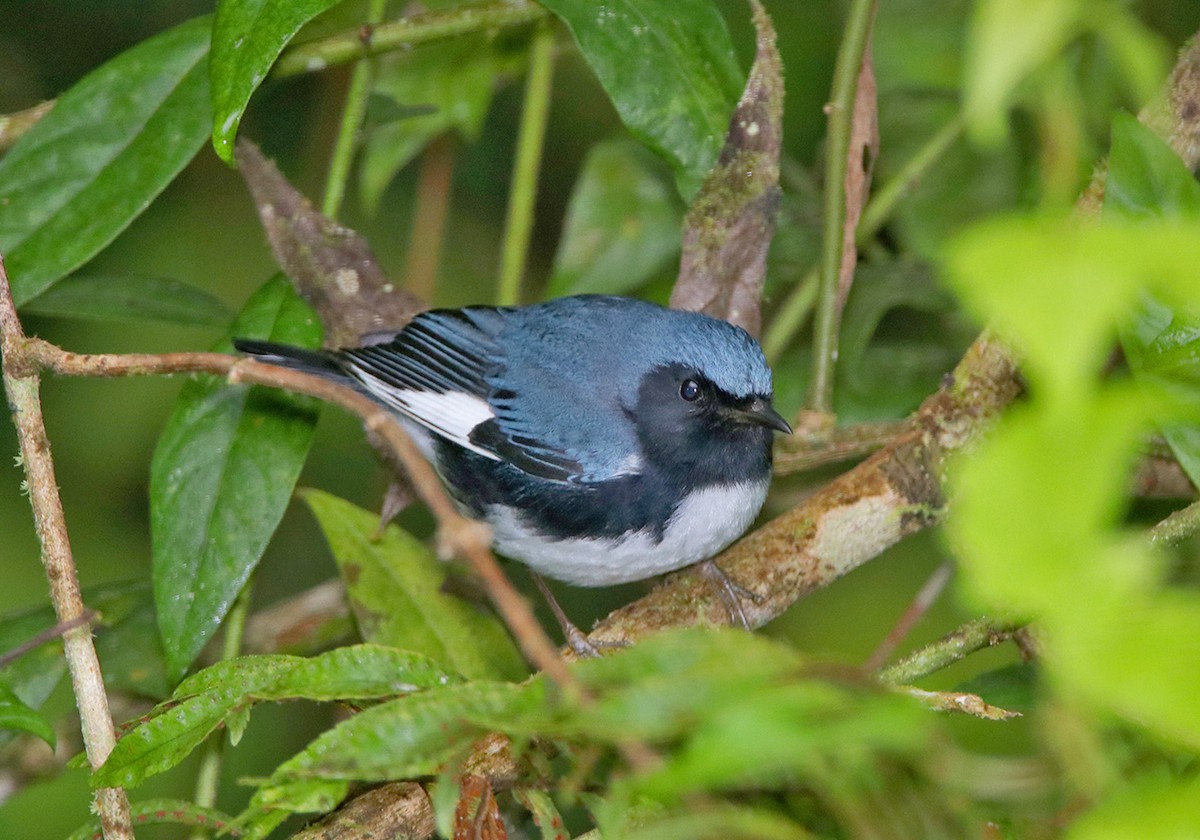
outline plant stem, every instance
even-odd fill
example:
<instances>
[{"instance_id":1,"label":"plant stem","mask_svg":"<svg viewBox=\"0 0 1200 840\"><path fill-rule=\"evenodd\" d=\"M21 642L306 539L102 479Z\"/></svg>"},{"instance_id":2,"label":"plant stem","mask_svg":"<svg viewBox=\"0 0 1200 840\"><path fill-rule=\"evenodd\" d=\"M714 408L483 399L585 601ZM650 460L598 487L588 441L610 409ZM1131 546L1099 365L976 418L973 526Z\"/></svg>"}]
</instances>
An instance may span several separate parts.
<instances>
[{"instance_id":1,"label":"plant stem","mask_svg":"<svg viewBox=\"0 0 1200 840\"><path fill-rule=\"evenodd\" d=\"M365 115L373 76L373 62L371 58L365 57L354 66L327 177L322 212L328 218L335 219L340 211L349 177L349 173L358 145L359 136ZM386 6L386 0L370 0L367 12L366 27L372 27L382 19Z\"/></svg>"},{"instance_id":2,"label":"plant stem","mask_svg":"<svg viewBox=\"0 0 1200 840\"><path fill-rule=\"evenodd\" d=\"M455 159L455 140L450 134L444 134L428 144L421 156L416 193L416 202L405 272L405 287L424 301L433 301L447 217Z\"/></svg>"},{"instance_id":3,"label":"plant stem","mask_svg":"<svg viewBox=\"0 0 1200 840\"><path fill-rule=\"evenodd\" d=\"M895 663L878 671L877 676L881 682L891 685L908 685L918 679L950 665L983 648L993 646L1009 639L1019 627L1014 623L996 623L983 618L965 624L950 634L912 653Z\"/></svg>"},{"instance_id":4,"label":"plant stem","mask_svg":"<svg viewBox=\"0 0 1200 840\"><path fill-rule=\"evenodd\" d=\"M373 29L369 39L363 39L361 30L357 29L287 48L273 67L271 75L278 78L298 75L322 70L333 64L339 64L405 47L491 29L528 24L548 17L548 12L540 6L527 0L502 1L462 7L446 11L423 13L380 24Z\"/></svg>"},{"instance_id":5,"label":"plant stem","mask_svg":"<svg viewBox=\"0 0 1200 840\"><path fill-rule=\"evenodd\" d=\"M783 303L775 313L763 336L762 348L769 363L774 364L779 358L809 317L816 301L819 282L818 270L814 268L805 273L799 282L794 285Z\"/></svg>"},{"instance_id":6,"label":"plant stem","mask_svg":"<svg viewBox=\"0 0 1200 840\"><path fill-rule=\"evenodd\" d=\"M825 193L819 291L816 313L812 375L808 399L809 408L822 413L832 413L834 373L838 348L840 314L838 304L838 279L843 247L843 228L846 210L844 187L857 82L876 6L876 0L852 0L845 34L840 45L833 81L831 102L827 106L829 125L826 154Z\"/></svg>"},{"instance_id":7,"label":"plant stem","mask_svg":"<svg viewBox=\"0 0 1200 840\"><path fill-rule=\"evenodd\" d=\"M71 678L87 759L93 769L104 763L115 744L115 733L103 678L89 625L76 623L88 612L83 603L41 407L39 370L27 357L28 340L23 332L11 294L8 278L0 257L0 354L2 358L4 388L16 428L32 511L55 614L60 625L75 625L63 633L64 652ZM99 788L94 797L105 840L129 840L133 837L129 804L123 788Z\"/></svg>"},{"instance_id":8,"label":"plant stem","mask_svg":"<svg viewBox=\"0 0 1200 840\"><path fill-rule=\"evenodd\" d=\"M554 31L550 21L543 21L538 26L531 40L529 66L508 206L497 295L498 305L513 305L519 302L521 278L524 272L533 221L535 199L549 107L553 66Z\"/></svg>"},{"instance_id":9,"label":"plant stem","mask_svg":"<svg viewBox=\"0 0 1200 840\"><path fill-rule=\"evenodd\" d=\"M223 729L210 735L205 745L196 781L194 799L196 805L209 808L215 807L218 795L226 733ZM227 661L240 655L250 606L252 583L252 577L243 587L226 618L220 660ZM191 833L191 840L204 840L210 835L204 827L198 827Z\"/></svg>"}]
</instances>

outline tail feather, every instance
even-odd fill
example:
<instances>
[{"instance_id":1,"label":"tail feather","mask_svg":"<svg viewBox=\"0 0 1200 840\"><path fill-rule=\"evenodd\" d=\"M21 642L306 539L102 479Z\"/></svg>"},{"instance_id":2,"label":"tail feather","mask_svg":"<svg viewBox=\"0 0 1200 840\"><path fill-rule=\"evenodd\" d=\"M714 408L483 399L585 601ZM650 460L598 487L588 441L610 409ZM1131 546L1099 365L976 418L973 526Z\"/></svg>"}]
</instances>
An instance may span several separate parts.
<instances>
[{"instance_id":1,"label":"tail feather","mask_svg":"<svg viewBox=\"0 0 1200 840\"><path fill-rule=\"evenodd\" d=\"M257 340L236 338L232 340L236 349L262 362L287 368L315 374L342 381L351 380L348 375L332 356L326 353L292 346Z\"/></svg>"}]
</instances>

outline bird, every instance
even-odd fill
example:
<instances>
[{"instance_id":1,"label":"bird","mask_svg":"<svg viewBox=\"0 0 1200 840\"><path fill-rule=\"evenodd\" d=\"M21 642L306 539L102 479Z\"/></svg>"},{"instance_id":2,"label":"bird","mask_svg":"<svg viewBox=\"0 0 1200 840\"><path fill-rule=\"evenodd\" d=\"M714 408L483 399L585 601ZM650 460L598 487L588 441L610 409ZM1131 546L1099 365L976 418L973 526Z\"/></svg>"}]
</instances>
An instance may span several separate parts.
<instances>
[{"instance_id":1,"label":"bird","mask_svg":"<svg viewBox=\"0 0 1200 840\"><path fill-rule=\"evenodd\" d=\"M697 312L668 309L640 299L607 295L576 295L523 306L426 310L395 333L372 336L364 346L316 351L255 340L235 339L237 349L263 362L301 370L352 386L397 415L463 512L490 525L494 550L544 576L582 587L601 587L646 579L710 559L749 529L765 501L771 476L773 433L791 433L789 423L774 409L771 373L759 344L741 327Z\"/></svg>"}]
</instances>

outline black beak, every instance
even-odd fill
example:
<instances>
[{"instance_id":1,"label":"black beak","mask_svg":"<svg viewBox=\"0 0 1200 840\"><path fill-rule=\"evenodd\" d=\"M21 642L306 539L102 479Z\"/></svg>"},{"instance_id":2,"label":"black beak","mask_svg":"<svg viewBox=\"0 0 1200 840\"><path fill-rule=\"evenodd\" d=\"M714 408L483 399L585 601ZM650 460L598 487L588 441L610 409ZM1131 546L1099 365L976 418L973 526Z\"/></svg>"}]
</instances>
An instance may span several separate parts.
<instances>
[{"instance_id":1,"label":"black beak","mask_svg":"<svg viewBox=\"0 0 1200 840\"><path fill-rule=\"evenodd\" d=\"M786 434L792 434L792 429L790 425L771 405L767 400L755 397L745 405L738 408L738 412L744 422L759 424Z\"/></svg>"}]
</instances>

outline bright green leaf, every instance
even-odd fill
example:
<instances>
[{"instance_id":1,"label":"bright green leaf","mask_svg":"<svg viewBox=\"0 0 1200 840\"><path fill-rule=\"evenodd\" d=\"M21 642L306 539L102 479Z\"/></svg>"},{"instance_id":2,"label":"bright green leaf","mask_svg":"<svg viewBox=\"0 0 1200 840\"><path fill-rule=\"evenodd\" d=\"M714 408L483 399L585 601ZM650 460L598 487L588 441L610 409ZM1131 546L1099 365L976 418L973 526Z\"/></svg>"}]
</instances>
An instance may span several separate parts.
<instances>
[{"instance_id":1,"label":"bright green leaf","mask_svg":"<svg viewBox=\"0 0 1200 840\"><path fill-rule=\"evenodd\" d=\"M364 644L335 649L315 657L301 660L269 684L252 692L252 697L257 700L279 700L301 698L315 700L366 699L396 695L449 684L458 680L426 656L380 645Z\"/></svg>"},{"instance_id":2,"label":"bright green leaf","mask_svg":"<svg viewBox=\"0 0 1200 840\"><path fill-rule=\"evenodd\" d=\"M746 79L738 66L726 24L712 0L676 0L668 5L657 0L611 0L600 5L588 0L544 0L543 4L564 21L627 127L633 134L667 159L675 172L681 194L690 200L715 162L723 144L729 121Z\"/></svg>"},{"instance_id":3,"label":"bright green leaf","mask_svg":"<svg viewBox=\"0 0 1200 840\"><path fill-rule=\"evenodd\" d=\"M225 327L234 314L217 299L206 292L181 282L163 278L127 276L76 276L63 279L22 307L23 312L46 316L98 320L152 322L199 327Z\"/></svg>"},{"instance_id":4,"label":"bright green leaf","mask_svg":"<svg viewBox=\"0 0 1200 840\"><path fill-rule=\"evenodd\" d=\"M969 37L964 83L964 116L977 137L992 141L999 140L1003 133L1008 106L1017 88L1029 74L1054 57L1081 29L1088 4L1083 0L981 0L976 6Z\"/></svg>"},{"instance_id":5,"label":"bright green leaf","mask_svg":"<svg viewBox=\"0 0 1200 840\"><path fill-rule=\"evenodd\" d=\"M1153 836L1157 840L1192 840L1200 823L1200 783L1193 777L1168 784L1156 779L1152 782L1144 781L1106 797L1071 825L1065 836L1069 840L1128 840L1128 838Z\"/></svg>"},{"instance_id":6,"label":"bright green leaf","mask_svg":"<svg viewBox=\"0 0 1200 840\"><path fill-rule=\"evenodd\" d=\"M260 557L286 507L311 442L316 416L312 401L266 389L231 385L212 377L197 377L186 384L158 443L151 468L150 497L155 597L170 677L178 679L214 633ZM313 347L320 342L320 323L283 277L275 277L253 295L233 325L232 335ZM219 349L231 348L226 340Z\"/></svg>"},{"instance_id":7,"label":"bright green leaf","mask_svg":"<svg viewBox=\"0 0 1200 840\"><path fill-rule=\"evenodd\" d=\"M489 729L509 727L532 716L544 714L545 686L541 679L521 684L478 681L448 686L413 694L369 708L321 735L303 751L278 767L261 796L270 797L271 787L305 779L350 780L401 779L436 774L447 760L469 747L474 740Z\"/></svg>"},{"instance_id":8,"label":"bright green leaf","mask_svg":"<svg viewBox=\"0 0 1200 840\"><path fill-rule=\"evenodd\" d=\"M195 155L207 134L210 120L207 64L210 18L195 19L139 44L95 70L62 95L52 111L32 128L0 161L0 251L4 252L16 304L22 305L99 252L133 221Z\"/></svg>"},{"instance_id":9,"label":"bright green leaf","mask_svg":"<svg viewBox=\"0 0 1200 840\"><path fill-rule=\"evenodd\" d=\"M52 725L35 710L23 702L6 683L0 682L0 729L15 730L24 732L34 735L53 747L55 743L55 735Z\"/></svg>"},{"instance_id":10,"label":"bright green leaf","mask_svg":"<svg viewBox=\"0 0 1200 840\"><path fill-rule=\"evenodd\" d=\"M363 205L372 213L376 211L385 190L400 170L418 155L429 141L449 131L456 131L468 140L477 139L491 102L497 74L509 64L494 41L483 36L472 36L422 46L410 53L395 53L380 58L374 88L377 98L373 101L391 104L398 113L393 119L382 119L384 108L373 103L362 154L360 181Z\"/></svg>"},{"instance_id":11,"label":"bright green leaf","mask_svg":"<svg viewBox=\"0 0 1200 840\"><path fill-rule=\"evenodd\" d=\"M564 229L546 295L550 297L584 293L629 294L664 269L678 256L683 212L674 189L661 170L661 164L646 153L642 146L618 140L599 143L590 149L569 202Z\"/></svg>"},{"instance_id":12,"label":"bright green leaf","mask_svg":"<svg viewBox=\"0 0 1200 840\"><path fill-rule=\"evenodd\" d=\"M233 163L233 145L240 122L251 96L265 78L270 68L283 49L304 24L335 4L340 0L219 0L212 28L212 54L210 72L212 91L212 139L215 150L227 162Z\"/></svg>"},{"instance_id":13,"label":"bright green leaf","mask_svg":"<svg viewBox=\"0 0 1200 840\"><path fill-rule=\"evenodd\" d=\"M373 538L379 517L321 491L305 490L303 496L317 518L339 566L364 637L371 641L422 653L468 677L520 678L525 672L522 659L502 625L495 618L440 590L446 575L445 568L425 545L395 525L389 526L378 541Z\"/></svg>"}]
</instances>

